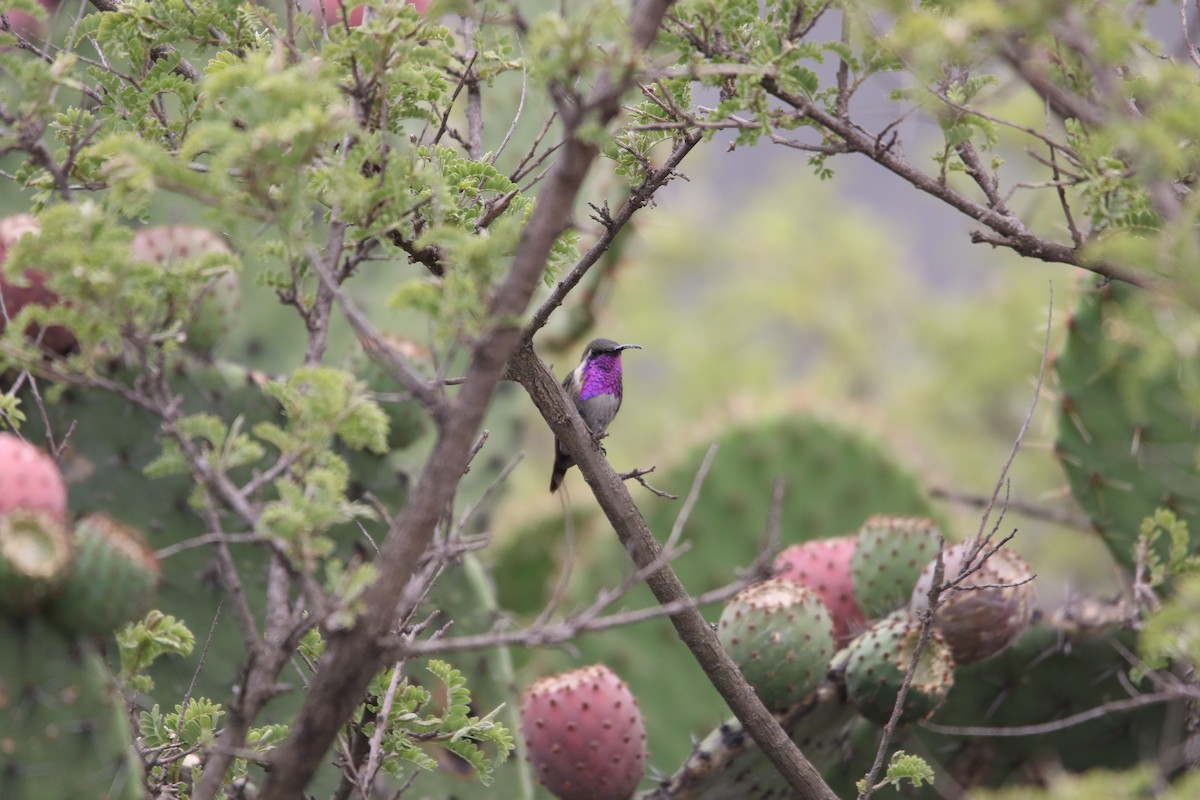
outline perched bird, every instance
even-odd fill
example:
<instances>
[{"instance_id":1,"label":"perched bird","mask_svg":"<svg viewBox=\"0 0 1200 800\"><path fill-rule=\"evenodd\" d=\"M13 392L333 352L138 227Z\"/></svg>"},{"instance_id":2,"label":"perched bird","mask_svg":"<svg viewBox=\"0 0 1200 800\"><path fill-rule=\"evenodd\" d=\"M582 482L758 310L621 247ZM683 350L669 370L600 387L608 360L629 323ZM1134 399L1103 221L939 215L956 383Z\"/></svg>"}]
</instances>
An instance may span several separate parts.
<instances>
[{"instance_id":1,"label":"perched bird","mask_svg":"<svg viewBox=\"0 0 1200 800\"><path fill-rule=\"evenodd\" d=\"M622 375L621 352L627 349L643 349L638 344L618 344L610 339L596 338L587 345L580 363L563 381L563 385L594 437L601 438L620 407L622 398ZM576 463L561 442L556 439L556 453L550 487L552 493L559 487L566 471Z\"/></svg>"}]
</instances>

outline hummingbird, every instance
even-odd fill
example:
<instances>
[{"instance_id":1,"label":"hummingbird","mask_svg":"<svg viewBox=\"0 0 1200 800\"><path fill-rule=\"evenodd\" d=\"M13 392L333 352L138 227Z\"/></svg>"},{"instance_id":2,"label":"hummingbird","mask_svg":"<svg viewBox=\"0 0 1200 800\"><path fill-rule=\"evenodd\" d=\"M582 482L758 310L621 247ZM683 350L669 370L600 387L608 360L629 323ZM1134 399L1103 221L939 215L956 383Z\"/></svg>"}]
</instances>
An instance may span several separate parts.
<instances>
[{"instance_id":1,"label":"hummingbird","mask_svg":"<svg viewBox=\"0 0 1200 800\"><path fill-rule=\"evenodd\" d=\"M606 338L597 338L588 343L578 366L561 382L596 440L601 438L618 411L622 398L622 374L621 351L628 349L643 349L639 344L619 344ZM550 487L551 493L555 492L561 483L566 471L576 463L561 442L556 439L556 452Z\"/></svg>"}]
</instances>

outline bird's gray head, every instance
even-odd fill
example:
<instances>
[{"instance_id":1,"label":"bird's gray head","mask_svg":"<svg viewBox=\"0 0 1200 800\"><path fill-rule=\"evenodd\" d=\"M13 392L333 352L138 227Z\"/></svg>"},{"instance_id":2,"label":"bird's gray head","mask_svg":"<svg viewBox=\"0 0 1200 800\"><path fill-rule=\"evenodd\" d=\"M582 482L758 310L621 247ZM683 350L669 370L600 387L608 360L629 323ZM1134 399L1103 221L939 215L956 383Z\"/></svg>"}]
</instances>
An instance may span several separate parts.
<instances>
[{"instance_id":1,"label":"bird's gray head","mask_svg":"<svg viewBox=\"0 0 1200 800\"><path fill-rule=\"evenodd\" d=\"M603 338L598 338L590 341L584 352L583 359L587 360L595 356L604 354L617 353L627 349L642 349L641 345L633 344L619 344L609 339Z\"/></svg>"}]
</instances>

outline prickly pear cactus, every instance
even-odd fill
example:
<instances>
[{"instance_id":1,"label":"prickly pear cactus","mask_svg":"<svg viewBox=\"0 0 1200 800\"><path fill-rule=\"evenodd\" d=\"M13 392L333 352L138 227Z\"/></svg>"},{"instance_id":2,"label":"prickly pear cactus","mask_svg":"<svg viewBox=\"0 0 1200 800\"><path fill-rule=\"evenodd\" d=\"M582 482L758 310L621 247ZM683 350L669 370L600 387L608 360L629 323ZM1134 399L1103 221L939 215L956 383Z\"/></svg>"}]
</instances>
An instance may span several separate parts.
<instances>
[{"instance_id":1,"label":"prickly pear cactus","mask_svg":"<svg viewBox=\"0 0 1200 800\"><path fill-rule=\"evenodd\" d=\"M1164 301L1116 281L1099 287L1085 285L1068 323L1065 344L1055 359L1059 393L1059 419L1055 451L1068 478L1072 492L1119 563L1134 565L1134 546L1141 521L1159 507L1169 508L1189 524L1193 552L1200 543L1200 494L1196 490L1200 474L1194 454L1200 445L1200 419L1195 412L1200 396L1200 366L1194 357L1186 357L1200 322L1192 311L1166 306Z\"/></svg>"},{"instance_id":2,"label":"prickly pear cactus","mask_svg":"<svg viewBox=\"0 0 1200 800\"><path fill-rule=\"evenodd\" d=\"M905 675L920 636L921 624L905 612L896 612L877 623L853 641L845 651L845 681L848 698L865 718L883 725L890 719ZM954 660L942 635L934 628L913 677L901 714L901 721L906 722L927 718L942 704L954 683Z\"/></svg>"},{"instance_id":3,"label":"prickly pear cactus","mask_svg":"<svg viewBox=\"0 0 1200 800\"><path fill-rule=\"evenodd\" d=\"M51 600L48 611L55 623L70 634L101 635L140 617L150 608L160 576L159 564L153 553L148 550L140 533L102 513L94 513L80 520L75 527L75 566L60 592Z\"/></svg>"},{"instance_id":4,"label":"prickly pear cactus","mask_svg":"<svg viewBox=\"0 0 1200 800\"><path fill-rule=\"evenodd\" d=\"M993 658L956 668L954 689L935 719L939 725L1004 727L1046 725L1050 729L1037 736L967 737L915 727L910 733L920 739L919 748L942 754L941 765L956 783L967 786L1021 785L1049 768L1054 774L1100 768L1122 769L1135 765L1147 750L1129 746L1132 741L1142 742L1152 752L1163 743L1177 743L1183 735L1183 715L1164 714L1164 706L1150 706L1117 714L1098 715L1083 724L1061 727L1053 723L1111 701L1128 698L1128 663L1123 655L1133 644L1132 634L1111 628L1081 635L1067 633L1047 624L1030 625L1016 643ZM940 797L937 792L926 792L922 797Z\"/></svg>"},{"instance_id":5,"label":"prickly pear cactus","mask_svg":"<svg viewBox=\"0 0 1200 800\"><path fill-rule=\"evenodd\" d=\"M646 734L637 702L626 684L605 665L595 665L541 679L527 689L521 710L521 726L530 760L542 784L560 800L625 800L631 796L644 775L646 755Z\"/></svg>"},{"instance_id":6,"label":"prickly pear cactus","mask_svg":"<svg viewBox=\"0 0 1200 800\"><path fill-rule=\"evenodd\" d=\"M0 796L8 800L140 800L143 796L140 762L135 755L124 702L103 660L88 641L64 636L36 617L20 621L0 620Z\"/></svg>"},{"instance_id":7,"label":"prickly pear cactus","mask_svg":"<svg viewBox=\"0 0 1200 800\"><path fill-rule=\"evenodd\" d=\"M66 529L66 492L62 475L52 458L33 445L10 433L0 433L0 611L21 612L36 610L66 579L72 567L72 551L69 533Z\"/></svg>"},{"instance_id":8,"label":"prickly pear cactus","mask_svg":"<svg viewBox=\"0 0 1200 800\"><path fill-rule=\"evenodd\" d=\"M72 548L68 531L61 522L45 512L13 511L0 515L0 613L26 612L37 609L62 586L72 571Z\"/></svg>"},{"instance_id":9,"label":"prickly pear cactus","mask_svg":"<svg viewBox=\"0 0 1200 800\"><path fill-rule=\"evenodd\" d=\"M815 591L787 579L772 579L751 586L739 593L726 604L717 627L717 637L768 710L781 711L798 702L811 692L824 675L833 654L832 621Z\"/></svg>"},{"instance_id":10,"label":"prickly pear cactus","mask_svg":"<svg viewBox=\"0 0 1200 800\"><path fill-rule=\"evenodd\" d=\"M981 563L978 555L971 566L979 565L977 569L941 596L933 622L944 636L958 664L969 664L995 656L1016 641L1031 620L1036 599L1030 567L1020 556L1003 547ZM944 582L954 580L960 573L973 546L968 542L949 547L944 554ZM931 562L922 573L912 595L912 610L916 612L929 608L928 598L936 562Z\"/></svg>"},{"instance_id":11,"label":"prickly pear cactus","mask_svg":"<svg viewBox=\"0 0 1200 800\"><path fill-rule=\"evenodd\" d=\"M843 646L866 627L866 619L855 598L851 561L858 540L853 534L834 538L809 541L786 548L776 557L775 566L778 577L795 581L816 591L829 613L833 623L833 630L836 646Z\"/></svg>"},{"instance_id":12,"label":"prickly pear cactus","mask_svg":"<svg viewBox=\"0 0 1200 800\"><path fill-rule=\"evenodd\" d=\"M653 790L641 795L642 800L782 800L793 796L790 788L734 717L723 723L694 745L691 752L679 770ZM823 681L807 700L776 716L783 728L813 765L823 773L841 762L849 726L856 717L852 708L845 703L838 688L831 681Z\"/></svg>"},{"instance_id":13,"label":"prickly pear cactus","mask_svg":"<svg viewBox=\"0 0 1200 800\"><path fill-rule=\"evenodd\" d=\"M940 535L936 526L931 520L923 518L877 515L869 518L859 530L857 544L851 563L857 601L867 616L874 619L906 606L923 568L937 553Z\"/></svg>"},{"instance_id":14,"label":"prickly pear cactus","mask_svg":"<svg viewBox=\"0 0 1200 800\"><path fill-rule=\"evenodd\" d=\"M771 507L771 487L776 476L783 480L785 490L780 512L784 544L854 532L871 513L934 516L934 512L916 477L877 443L861 433L816 416L798 414L729 428L718 440L719 448L682 536L692 547L672 564L693 595L731 581L737 567L751 564L758 554ZM662 642L676 637L668 621L658 620L586 637L577 642L583 658L612 665L640 697L657 755L669 763L686 757L688 743L672 735L682 729L704 730L728 710L709 690L708 680L683 647L662 650ZM522 574L522 581L500 582L501 605L536 616L554 590L563 558L552 549L563 546L563 512L557 511L515 536L497 556L499 574ZM573 601L591 604L598 590L619 585L628 569L628 560L601 514L575 515ZM649 477L653 485L681 494L687 491L709 447L707 440L685 454L676 464ZM681 505L645 495L633 490L652 530L661 538L668 536ZM544 651L531 655L538 672L564 668L569 660L563 655ZM631 607L655 604L648 591L636 586L623 600ZM719 608L704 609L711 622L719 616ZM652 660L639 656L648 650L660 654Z\"/></svg>"}]
</instances>

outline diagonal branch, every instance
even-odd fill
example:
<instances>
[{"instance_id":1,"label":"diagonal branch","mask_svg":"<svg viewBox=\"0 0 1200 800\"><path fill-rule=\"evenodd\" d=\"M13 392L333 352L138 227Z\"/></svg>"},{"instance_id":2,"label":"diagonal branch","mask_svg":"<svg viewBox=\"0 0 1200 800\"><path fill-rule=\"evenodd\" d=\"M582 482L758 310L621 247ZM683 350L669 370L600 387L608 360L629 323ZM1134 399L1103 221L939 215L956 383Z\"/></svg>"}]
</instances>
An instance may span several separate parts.
<instances>
[{"instance_id":1,"label":"diagonal branch","mask_svg":"<svg viewBox=\"0 0 1200 800\"><path fill-rule=\"evenodd\" d=\"M661 605L678 604L680 609L669 617L678 634L746 730L800 798L815 800L836 800L836 796L763 705L718 642L715 633L689 599L689 595L667 562L662 561L658 569L648 574L645 581ZM521 383L560 441L568 448L633 562L641 569L660 559L662 548L649 529L621 479L604 458L555 376L528 345L513 358L511 373Z\"/></svg>"}]
</instances>

